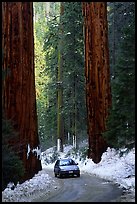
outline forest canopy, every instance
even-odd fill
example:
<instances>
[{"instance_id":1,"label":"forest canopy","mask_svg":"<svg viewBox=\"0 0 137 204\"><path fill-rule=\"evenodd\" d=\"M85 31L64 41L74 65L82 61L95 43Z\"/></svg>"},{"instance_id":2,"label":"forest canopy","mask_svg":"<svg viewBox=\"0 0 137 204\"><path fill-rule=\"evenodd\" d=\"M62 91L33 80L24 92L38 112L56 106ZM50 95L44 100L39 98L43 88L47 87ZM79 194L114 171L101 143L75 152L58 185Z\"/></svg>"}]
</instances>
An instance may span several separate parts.
<instances>
[{"instance_id":1,"label":"forest canopy","mask_svg":"<svg viewBox=\"0 0 137 204\"><path fill-rule=\"evenodd\" d=\"M63 14L60 13L60 2L34 2L34 9L35 51L36 82L37 96L37 103L39 123L39 135L41 142L43 148L56 145L57 133L57 90L60 85L63 90L63 105L61 111L63 119L64 143L73 143L73 135L77 134L77 142L87 138L87 125L86 123L87 117L85 95L84 56L83 20L82 13L82 6L80 2L65 2ZM118 148L125 146L134 146L135 128L135 117L134 113L135 105L135 46L135 2L107 2L108 35L109 39L110 78L111 79L112 106L107 123L107 131L103 134L110 146ZM58 65L59 49L62 50L63 64L62 85L58 80ZM60 33L60 18L62 23L62 33ZM62 38L62 47L60 48L59 41Z\"/></svg>"}]
</instances>

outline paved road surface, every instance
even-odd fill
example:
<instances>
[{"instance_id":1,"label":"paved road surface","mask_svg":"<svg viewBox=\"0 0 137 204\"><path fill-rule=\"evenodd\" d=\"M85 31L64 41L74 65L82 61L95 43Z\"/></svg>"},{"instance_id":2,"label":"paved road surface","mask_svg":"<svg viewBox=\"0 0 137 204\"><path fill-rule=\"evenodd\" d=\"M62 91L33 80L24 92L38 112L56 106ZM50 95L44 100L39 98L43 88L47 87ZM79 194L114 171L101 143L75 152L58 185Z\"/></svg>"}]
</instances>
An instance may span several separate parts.
<instances>
[{"instance_id":1,"label":"paved road surface","mask_svg":"<svg viewBox=\"0 0 137 204\"><path fill-rule=\"evenodd\" d=\"M122 194L122 190L120 189L115 185L102 179L86 174L82 174L78 179L78 177L58 178L54 178L54 177L53 172L47 172L51 175L49 176L53 176L53 179L58 182L60 186L59 190L54 191L49 194L48 196L46 195L34 200L33 202L119 202L117 201Z\"/></svg>"}]
</instances>

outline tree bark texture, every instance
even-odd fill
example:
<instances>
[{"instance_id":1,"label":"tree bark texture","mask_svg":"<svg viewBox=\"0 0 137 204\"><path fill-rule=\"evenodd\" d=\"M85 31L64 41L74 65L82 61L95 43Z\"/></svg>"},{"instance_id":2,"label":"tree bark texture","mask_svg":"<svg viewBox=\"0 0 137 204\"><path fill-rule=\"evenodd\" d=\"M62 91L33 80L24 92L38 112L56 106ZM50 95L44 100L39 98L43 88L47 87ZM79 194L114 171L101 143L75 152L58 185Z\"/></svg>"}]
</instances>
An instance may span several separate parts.
<instances>
[{"instance_id":1,"label":"tree bark texture","mask_svg":"<svg viewBox=\"0 0 137 204\"><path fill-rule=\"evenodd\" d=\"M35 87L34 64L34 52L33 29L33 6L32 2L2 2L2 39L3 61L3 71L8 74L5 77L2 89L2 105L7 118L14 121L14 129L18 132L18 136L17 140L11 141L13 146L15 150L19 155L24 164L25 169L26 173L23 179L24 180L31 178L41 169L41 162L39 157L37 153L32 153L34 149L40 150L39 147L38 129L37 125L36 102ZM27 157L28 150L28 146L30 146L30 151Z\"/></svg>"},{"instance_id":2,"label":"tree bark texture","mask_svg":"<svg viewBox=\"0 0 137 204\"><path fill-rule=\"evenodd\" d=\"M107 148L107 142L103 139L102 134L106 129L106 125L105 125L108 114L108 111L111 105L111 98L110 77L109 56L108 43L108 39L107 16L107 6L106 2L83 2L82 4L83 8L82 8L84 19L84 29L85 51L85 67L86 89L86 103L87 107L88 127L89 146L88 157L93 159L92 160L96 163L100 162L102 154Z\"/></svg>"}]
</instances>

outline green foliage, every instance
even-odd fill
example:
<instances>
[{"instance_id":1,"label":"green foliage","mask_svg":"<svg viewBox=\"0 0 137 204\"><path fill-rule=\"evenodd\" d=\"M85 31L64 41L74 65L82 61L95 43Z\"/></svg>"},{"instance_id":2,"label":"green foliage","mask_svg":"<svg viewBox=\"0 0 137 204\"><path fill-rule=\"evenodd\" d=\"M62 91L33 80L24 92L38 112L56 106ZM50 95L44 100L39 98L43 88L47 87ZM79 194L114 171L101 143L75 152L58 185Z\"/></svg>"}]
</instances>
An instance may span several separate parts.
<instances>
[{"instance_id":1,"label":"green foliage","mask_svg":"<svg viewBox=\"0 0 137 204\"><path fill-rule=\"evenodd\" d=\"M51 163L55 162L59 157L59 153L55 150L50 158Z\"/></svg>"},{"instance_id":2,"label":"green foliage","mask_svg":"<svg viewBox=\"0 0 137 204\"><path fill-rule=\"evenodd\" d=\"M108 8L108 25L109 43L110 61L110 66L111 70L110 70L112 75L115 75L115 64L117 64L117 60L121 54L121 49L119 49L119 45L121 44L123 37L123 30L126 25L128 26L132 20L136 17L134 16L135 10L135 2L107 2Z\"/></svg>"},{"instance_id":3,"label":"green foliage","mask_svg":"<svg viewBox=\"0 0 137 204\"><path fill-rule=\"evenodd\" d=\"M4 189L7 185L9 182L13 182L16 185L19 180L20 182L20 180L24 174L25 173L23 164L21 160L19 158L11 148L5 146L5 147L2 148L3 157L2 160L2 188Z\"/></svg>"},{"instance_id":4,"label":"green foliage","mask_svg":"<svg viewBox=\"0 0 137 204\"><path fill-rule=\"evenodd\" d=\"M76 159L78 155L78 149L74 148L73 148L67 152L66 157L71 157Z\"/></svg>"},{"instance_id":5,"label":"green foliage","mask_svg":"<svg viewBox=\"0 0 137 204\"><path fill-rule=\"evenodd\" d=\"M52 152L54 153L49 153L49 156L47 153L47 157L45 154L44 159L44 163L47 164L53 163L58 159L60 155L59 152L56 151L56 147L54 145Z\"/></svg>"},{"instance_id":6,"label":"green foliage","mask_svg":"<svg viewBox=\"0 0 137 204\"><path fill-rule=\"evenodd\" d=\"M63 72L64 79L63 83L64 93L63 98L64 96L64 116L66 120L65 126L67 130L72 136L73 132L74 134L73 125L75 119L76 132L75 133L77 136L80 135L80 132L86 129L86 116L85 93L85 87L84 64L84 45L83 30L83 26L82 7L81 2L65 2L64 5L64 14L62 19L63 23L64 35L64 46L63 50L64 56L63 54L64 64L64 74Z\"/></svg>"},{"instance_id":7,"label":"green foliage","mask_svg":"<svg viewBox=\"0 0 137 204\"><path fill-rule=\"evenodd\" d=\"M111 80L112 94L112 109L110 110L110 114L108 118L107 125L108 130L104 133L104 136L107 140L110 145L116 148L124 147L131 148L134 146L135 142L135 21L133 13L132 12L132 17L133 17L129 23L127 23L123 29L122 37L118 52L119 54L115 66L115 77Z\"/></svg>"},{"instance_id":8,"label":"green foliage","mask_svg":"<svg viewBox=\"0 0 137 204\"><path fill-rule=\"evenodd\" d=\"M64 14L61 18L63 25L63 34L61 36L63 43L63 47L61 48L59 45L59 41L60 37L59 32L60 12L59 10L60 6L60 2L49 2L48 10L45 3L42 7L42 4L46 2L36 2L34 5L36 14L34 26L35 32L35 56L36 78L37 107L38 116L39 134L40 139L43 149L51 146L56 145L57 133L57 90L58 86L57 84L58 62L58 55L59 49L62 49L63 54L63 112L65 132L66 136L68 131L72 137L74 119L77 123L77 134L81 139L82 135L82 132L86 131L86 116L85 97L85 93L84 62L84 50L83 27L83 23L81 3L79 2L64 2ZM42 26L42 21L46 27L41 29L44 30L44 35L39 33ZM45 18L43 15L44 11L46 14L46 20L42 20L41 18Z\"/></svg>"},{"instance_id":9,"label":"green foliage","mask_svg":"<svg viewBox=\"0 0 137 204\"><path fill-rule=\"evenodd\" d=\"M59 17L55 17L58 15L58 3L55 4L51 2L35 2L34 6L35 16L34 31L35 29L35 65L36 85L37 103L38 123L39 139L40 137L41 146L43 150L47 148L55 145L56 131L56 120L57 116L56 103L56 81L57 59L57 53L56 49L57 43L56 44L58 30L57 32L58 18ZM55 10L57 6L57 11ZM40 33L42 29L42 34Z\"/></svg>"},{"instance_id":10,"label":"green foliage","mask_svg":"<svg viewBox=\"0 0 137 204\"><path fill-rule=\"evenodd\" d=\"M36 37L37 37L41 45L43 42L43 38L47 28L46 25L47 21L46 20L45 13L46 13L45 11L46 7L45 3L47 2L33 2L34 18L34 28L36 33Z\"/></svg>"},{"instance_id":11,"label":"green foliage","mask_svg":"<svg viewBox=\"0 0 137 204\"><path fill-rule=\"evenodd\" d=\"M88 147L84 146L85 147L79 147L79 149L73 148L67 152L66 157L71 157L75 159L77 159L79 156L80 160L84 161L87 157L88 153Z\"/></svg>"},{"instance_id":12,"label":"green foliage","mask_svg":"<svg viewBox=\"0 0 137 204\"><path fill-rule=\"evenodd\" d=\"M79 149L80 159L80 160L84 160L83 161L87 158L88 154L88 148L86 147L82 147Z\"/></svg>"},{"instance_id":13,"label":"green foliage","mask_svg":"<svg viewBox=\"0 0 137 204\"><path fill-rule=\"evenodd\" d=\"M19 157L15 152L12 147L9 143L9 140L14 139L15 139L16 136L17 138L17 134L13 128L13 125L11 121L6 119L5 118L3 115L2 122L2 190L4 190L9 182L13 182L15 185L21 179L24 174L24 167L22 162Z\"/></svg>"}]
</instances>

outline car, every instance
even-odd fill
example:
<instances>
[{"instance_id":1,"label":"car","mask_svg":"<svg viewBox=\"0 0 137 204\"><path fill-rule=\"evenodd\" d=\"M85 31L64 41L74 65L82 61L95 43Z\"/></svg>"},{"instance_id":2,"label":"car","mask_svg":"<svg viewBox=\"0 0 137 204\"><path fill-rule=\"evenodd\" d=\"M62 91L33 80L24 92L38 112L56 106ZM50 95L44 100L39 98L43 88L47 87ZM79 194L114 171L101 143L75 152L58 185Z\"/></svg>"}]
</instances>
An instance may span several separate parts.
<instances>
[{"instance_id":1,"label":"car","mask_svg":"<svg viewBox=\"0 0 137 204\"><path fill-rule=\"evenodd\" d=\"M59 159L55 162L54 169L54 174L56 178L57 176L61 178L61 177L66 176L73 176L77 175L75 176L80 177L80 169L77 162L76 164L75 161L73 159L69 158L65 158L63 159Z\"/></svg>"}]
</instances>

